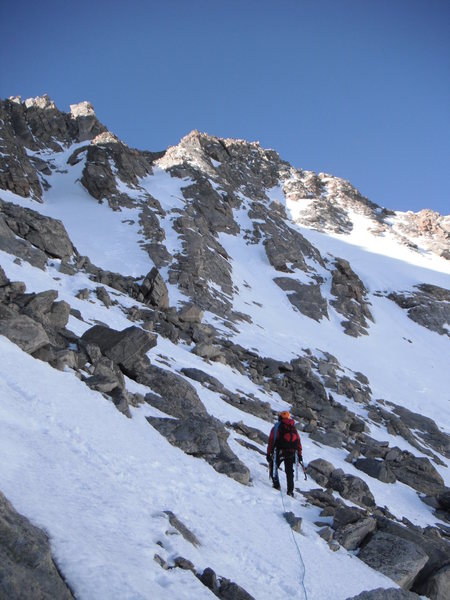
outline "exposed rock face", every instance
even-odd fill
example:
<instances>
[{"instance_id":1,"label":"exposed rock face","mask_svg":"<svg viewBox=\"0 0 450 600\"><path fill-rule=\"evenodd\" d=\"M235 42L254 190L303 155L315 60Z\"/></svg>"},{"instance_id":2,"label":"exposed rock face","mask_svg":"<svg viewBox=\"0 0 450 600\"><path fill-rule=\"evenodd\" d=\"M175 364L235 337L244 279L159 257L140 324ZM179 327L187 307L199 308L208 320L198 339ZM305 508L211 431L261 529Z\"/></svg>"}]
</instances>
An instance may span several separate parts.
<instances>
[{"instance_id":1,"label":"exposed rock face","mask_svg":"<svg viewBox=\"0 0 450 600\"><path fill-rule=\"evenodd\" d=\"M450 322L450 291L440 287L428 284L423 284L415 287L420 291L399 293L395 292L390 293L388 297L395 302L402 308L407 310L408 317L423 326L442 335L450 336L450 332L448 326Z\"/></svg>"},{"instance_id":2,"label":"exposed rock face","mask_svg":"<svg viewBox=\"0 0 450 600\"><path fill-rule=\"evenodd\" d=\"M344 328L345 333L354 337L368 333L367 329L368 325L367 320L373 321L373 317L368 307L367 295L367 291L361 280L351 268L349 262L338 257L335 262L336 269L332 273L332 281L331 292L337 299L331 302L338 312L344 316L346 320L341 323Z\"/></svg>"},{"instance_id":3,"label":"exposed rock face","mask_svg":"<svg viewBox=\"0 0 450 600\"><path fill-rule=\"evenodd\" d=\"M226 600L256 600L240 586L226 578L217 576L213 569L207 567L202 573L197 575L201 582L207 587L219 598Z\"/></svg>"},{"instance_id":4,"label":"exposed rock face","mask_svg":"<svg viewBox=\"0 0 450 600\"><path fill-rule=\"evenodd\" d=\"M373 568L381 572L392 579L399 585L405 589L410 589L415 579L418 574L428 561L428 556L420 547L413 543L384 532L377 532L369 542L361 550L358 557Z\"/></svg>"},{"instance_id":5,"label":"exposed rock face","mask_svg":"<svg viewBox=\"0 0 450 600\"><path fill-rule=\"evenodd\" d=\"M393 411L400 418L402 423L408 427L428 445L444 456L450 459L450 436L440 430L436 423L431 419L423 415L411 411L404 407L394 405Z\"/></svg>"},{"instance_id":6,"label":"exposed rock face","mask_svg":"<svg viewBox=\"0 0 450 600\"><path fill-rule=\"evenodd\" d=\"M11 231L18 237L22 238L43 252L48 256L58 258L67 261L77 254L77 252L71 242L63 224L59 221L42 215L34 210L23 208L13 203L5 202L0 199L0 211L4 216L4 222Z\"/></svg>"},{"instance_id":7,"label":"exposed rock face","mask_svg":"<svg viewBox=\"0 0 450 600\"><path fill-rule=\"evenodd\" d=\"M419 592L422 586L439 571L449 563L450 549L450 545L449 541L438 534L436 536L436 531L429 528L407 527L401 525L387 518L377 517L377 526L379 531L412 543L417 547L421 548L422 552L428 556L428 560L423 568L420 572L413 586L414 591ZM395 548L393 558L395 561Z\"/></svg>"},{"instance_id":8,"label":"exposed rock face","mask_svg":"<svg viewBox=\"0 0 450 600\"><path fill-rule=\"evenodd\" d=\"M293 173L290 178L284 185L286 195L291 200L299 204L299 214L297 221L320 231L330 231L338 233L349 233L353 227L348 211L352 211L366 216L373 217L374 211L380 208L360 194L349 182L325 173L316 174L309 171L298 170ZM374 216L374 226L377 221Z\"/></svg>"},{"instance_id":9,"label":"exposed rock face","mask_svg":"<svg viewBox=\"0 0 450 600\"><path fill-rule=\"evenodd\" d=\"M418 243L442 256L443 258L450 259L449 240L450 242L450 216L443 216L436 212L428 209L424 209L417 213L410 212L404 213L399 215L393 226L395 230L404 235L417 239Z\"/></svg>"},{"instance_id":10,"label":"exposed rock face","mask_svg":"<svg viewBox=\"0 0 450 600\"><path fill-rule=\"evenodd\" d=\"M129 204L130 200L127 195L119 191L118 184L121 182L131 188L139 189L139 180L152 172L151 162L161 154L144 153L130 148L109 132L104 132L94 138L87 148L86 159L81 182L91 195L100 201L107 200L112 208L124 204ZM72 163L78 160L79 151L69 159Z\"/></svg>"},{"instance_id":11,"label":"exposed rock face","mask_svg":"<svg viewBox=\"0 0 450 600\"><path fill-rule=\"evenodd\" d=\"M10 600L40 599L45 600L51 600L57 598L63 600L73 599L73 595L62 578L52 558L50 544L45 532L31 524L26 518L16 512L4 495L0 491L0 597Z\"/></svg>"},{"instance_id":12,"label":"exposed rock face","mask_svg":"<svg viewBox=\"0 0 450 600\"><path fill-rule=\"evenodd\" d=\"M92 138L106 129L97 120L91 106L86 103L71 106L71 114L61 113L47 95L21 102L20 98L12 98L0 102L0 119L2 123L0 142L0 188L8 190L22 196L42 200L43 186L47 185L44 176L51 173L49 165L42 159L28 155L26 149L33 151L49 148L57 152L74 142Z\"/></svg>"},{"instance_id":13,"label":"exposed rock face","mask_svg":"<svg viewBox=\"0 0 450 600\"><path fill-rule=\"evenodd\" d=\"M328 318L327 302L322 296L319 284L303 284L292 278L282 277L277 277L274 280L281 289L287 292L288 299L301 313L319 322L324 317Z\"/></svg>"}]
</instances>

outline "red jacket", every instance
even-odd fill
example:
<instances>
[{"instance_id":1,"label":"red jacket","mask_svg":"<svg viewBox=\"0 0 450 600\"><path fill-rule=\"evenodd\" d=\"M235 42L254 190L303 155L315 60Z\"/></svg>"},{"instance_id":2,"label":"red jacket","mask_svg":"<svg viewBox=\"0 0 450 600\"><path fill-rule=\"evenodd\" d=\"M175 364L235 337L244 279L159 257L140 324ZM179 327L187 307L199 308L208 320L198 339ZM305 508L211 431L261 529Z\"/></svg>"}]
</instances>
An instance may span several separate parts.
<instances>
[{"instance_id":1,"label":"red jacket","mask_svg":"<svg viewBox=\"0 0 450 600\"><path fill-rule=\"evenodd\" d=\"M267 450L267 456L271 456L273 452L276 440L274 440L274 433L275 425L271 431L269 436L269 440ZM302 454L302 447L299 434L298 436L298 441L296 449L301 457ZM295 421L290 418L288 419L283 419L280 421L290 425L295 425ZM280 428L278 428L277 435L277 440L280 432Z\"/></svg>"}]
</instances>

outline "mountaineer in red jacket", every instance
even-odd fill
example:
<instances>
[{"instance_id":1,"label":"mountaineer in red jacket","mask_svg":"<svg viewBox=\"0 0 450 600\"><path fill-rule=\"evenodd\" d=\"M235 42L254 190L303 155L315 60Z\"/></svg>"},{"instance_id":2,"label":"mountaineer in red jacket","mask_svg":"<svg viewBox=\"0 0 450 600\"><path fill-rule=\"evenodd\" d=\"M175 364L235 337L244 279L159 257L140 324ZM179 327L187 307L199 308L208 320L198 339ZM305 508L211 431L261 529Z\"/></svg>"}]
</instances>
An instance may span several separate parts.
<instances>
[{"instance_id":1,"label":"mountaineer in red jacket","mask_svg":"<svg viewBox=\"0 0 450 600\"><path fill-rule=\"evenodd\" d=\"M278 468L283 460L284 461L287 484L287 495L294 497L294 465L297 452L299 462L302 462L302 448L299 434L295 427L295 423L288 411L283 411L279 413L278 421L272 429L270 433L266 457L268 462L273 485L274 489L280 489L280 484L278 476ZM273 468L274 454L276 458L276 467L275 474Z\"/></svg>"}]
</instances>

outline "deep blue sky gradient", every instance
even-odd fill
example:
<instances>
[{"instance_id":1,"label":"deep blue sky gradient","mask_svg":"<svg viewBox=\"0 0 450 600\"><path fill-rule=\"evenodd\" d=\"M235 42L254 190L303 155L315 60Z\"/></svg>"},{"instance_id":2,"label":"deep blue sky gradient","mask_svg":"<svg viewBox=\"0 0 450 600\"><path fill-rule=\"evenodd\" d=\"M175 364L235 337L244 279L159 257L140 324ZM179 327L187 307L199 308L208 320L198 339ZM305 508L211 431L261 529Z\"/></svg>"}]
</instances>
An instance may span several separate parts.
<instances>
[{"instance_id":1,"label":"deep blue sky gradient","mask_svg":"<svg viewBox=\"0 0 450 600\"><path fill-rule=\"evenodd\" d=\"M48 93L62 111L80 100L92 101L99 119L130 146L157 151L175 143L194 128L217 136L259 140L264 147L273 148L296 167L331 173L348 179L372 200L391 209L408 210L431 208L445 214L450 213L449 186L450 130L450 4L449 0L140 0L53 0L31 1L3 0L0 15L0 96L21 95L23 99Z\"/></svg>"}]
</instances>

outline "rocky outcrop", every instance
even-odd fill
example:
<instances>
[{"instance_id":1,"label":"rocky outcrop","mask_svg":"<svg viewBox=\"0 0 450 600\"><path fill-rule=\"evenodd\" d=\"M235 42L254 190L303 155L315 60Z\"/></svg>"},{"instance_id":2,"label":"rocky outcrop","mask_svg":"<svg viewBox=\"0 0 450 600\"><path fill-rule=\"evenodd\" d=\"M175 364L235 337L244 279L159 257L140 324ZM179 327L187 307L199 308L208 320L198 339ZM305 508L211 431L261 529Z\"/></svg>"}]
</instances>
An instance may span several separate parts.
<instances>
[{"instance_id":1,"label":"rocky outcrop","mask_svg":"<svg viewBox=\"0 0 450 600\"><path fill-rule=\"evenodd\" d=\"M330 301L338 313L342 314L345 318L341 323L344 328L345 333L354 337L361 335L367 335L368 320L373 321L374 320L369 308L369 303L367 299L367 291L363 283L350 266L349 262L338 257L335 261L336 268L332 273L332 277L331 294L337 299Z\"/></svg>"},{"instance_id":2,"label":"rocky outcrop","mask_svg":"<svg viewBox=\"0 0 450 600\"><path fill-rule=\"evenodd\" d=\"M52 164L32 153L48 148L57 152L73 143L93 138L106 129L96 119L92 106L86 102L71 106L71 114L60 112L46 95L23 102L17 97L0 102L0 120L2 124L0 135L0 189L9 190L21 196L30 197L38 201L42 200L43 188L48 186L45 176L51 174Z\"/></svg>"},{"instance_id":3,"label":"rocky outcrop","mask_svg":"<svg viewBox=\"0 0 450 600\"><path fill-rule=\"evenodd\" d=\"M315 283L307 284L301 283L294 278L282 277L277 277L273 280L281 289L287 292L287 296L292 305L296 308L303 314L319 322L324 317L328 318L327 301L322 297L320 285Z\"/></svg>"},{"instance_id":4,"label":"rocky outcrop","mask_svg":"<svg viewBox=\"0 0 450 600\"><path fill-rule=\"evenodd\" d=\"M129 206L136 203L126 194L119 189L120 183L130 188L139 190L139 180L152 172L152 164L154 160L160 157L162 153L141 152L130 148L111 133L105 131L96 136L86 148L86 158L81 183L93 197L100 201L107 200L112 209L121 206ZM80 150L77 150L68 161L71 165L79 160ZM141 189L141 196L145 199L148 195Z\"/></svg>"},{"instance_id":5,"label":"rocky outcrop","mask_svg":"<svg viewBox=\"0 0 450 600\"><path fill-rule=\"evenodd\" d=\"M321 485L324 487L328 487L338 492L342 497L351 501L363 507L375 507L375 503L374 498L367 484L360 478L349 474L345 474L342 469L337 469L329 462L323 459L314 459L308 466L307 473Z\"/></svg>"},{"instance_id":6,"label":"rocky outcrop","mask_svg":"<svg viewBox=\"0 0 450 600\"><path fill-rule=\"evenodd\" d=\"M436 495L444 491L444 481L439 473L431 463L428 458L422 457L417 457L406 451L401 451L397 448L393 448L386 456L386 462L389 469L391 470L398 480L427 495Z\"/></svg>"},{"instance_id":7,"label":"rocky outcrop","mask_svg":"<svg viewBox=\"0 0 450 600\"><path fill-rule=\"evenodd\" d=\"M407 310L408 317L423 326L442 335L450 336L450 332L448 326L450 322L450 291L440 287L428 284L422 284L414 287L419 291L402 292L404 293L392 292L387 296L402 308Z\"/></svg>"},{"instance_id":8,"label":"rocky outcrop","mask_svg":"<svg viewBox=\"0 0 450 600\"><path fill-rule=\"evenodd\" d=\"M360 458L353 463L355 467L372 477L380 480L385 483L394 483L397 479L394 473L390 468L388 463L386 461L378 460L374 458Z\"/></svg>"},{"instance_id":9,"label":"rocky outcrop","mask_svg":"<svg viewBox=\"0 0 450 600\"><path fill-rule=\"evenodd\" d=\"M427 248L446 259L450 259L449 240L450 242L450 216L444 216L436 212L429 209L425 209L415 213L411 211L404 213L397 213L397 218L393 221L392 228L401 235L414 240L423 247Z\"/></svg>"},{"instance_id":10,"label":"rocky outcrop","mask_svg":"<svg viewBox=\"0 0 450 600\"><path fill-rule=\"evenodd\" d=\"M437 571L422 585L418 586L417 591L422 595L433 600L444 600L447 598L450 587L450 564L447 564Z\"/></svg>"},{"instance_id":11,"label":"rocky outcrop","mask_svg":"<svg viewBox=\"0 0 450 600\"><path fill-rule=\"evenodd\" d=\"M18 513L0 491L0 597L10 600L30 600L34 599L51 600L57 598L63 600L72 600L73 596L57 567L52 556L49 540L45 532L31 524L29 520Z\"/></svg>"},{"instance_id":12,"label":"rocky outcrop","mask_svg":"<svg viewBox=\"0 0 450 600\"><path fill-rule=\"evenodd\" d=\"M65 261L69 261L78 254L69 237L62 222L42 215L34 210L24 208L9 202L5 202L0 199L0 212L4 217L4 222L9 229L17 236L29 242L33 247L37 248L43 252L49 257L61 259Z\"/></svg>"},{"instance_id":13,"label":"rocky outcrop","mask_svg":"<svg viewBox=\"0 0 450 600\"><path fill-rule=\"evenodd\" d=\"M393 412L397 415L403 424L411 430L429 446L444 456L450 459L450 436L444 432L440 430L436 423L430 418L412 411L404 407L389 403L393 408Z\"/></svg>"}]
</instances>

